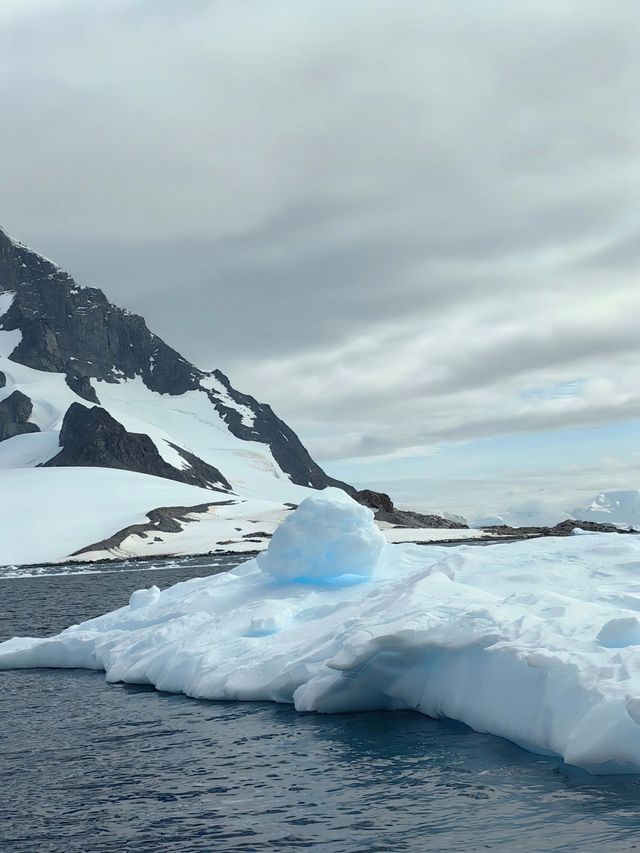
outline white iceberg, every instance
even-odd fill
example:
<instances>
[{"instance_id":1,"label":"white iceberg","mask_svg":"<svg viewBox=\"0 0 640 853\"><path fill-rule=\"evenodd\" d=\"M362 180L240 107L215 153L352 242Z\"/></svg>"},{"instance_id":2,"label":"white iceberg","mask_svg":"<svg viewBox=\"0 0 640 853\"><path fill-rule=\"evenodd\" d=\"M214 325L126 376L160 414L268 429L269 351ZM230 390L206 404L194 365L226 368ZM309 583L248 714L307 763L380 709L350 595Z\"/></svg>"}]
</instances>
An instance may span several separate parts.
<instances>
[{"instance_id":1,"label":"white iceberg","mask_svg":"<svg viewBox=\"0 0 640 853\"><path fill-rule=\"evenodd\" d=\"M373 523L372 513L331 489L304 502L274 536L267 553L225 574L183 582L167 589L135 592L129 605L45 639L15 638L0 645L0 668L75 667L104 670L109 681L150 684L162 690L215 700L268 700L293 703L299 711L338 712L411 708L432 716L460 720L477 730L502 736L532 751L562 756L567 762L597 773L640 772L640 541L634 536L601 534L476 547L385 545Z\"/></svg>"},{"instance_id":2,"label":"white iceberg","mask_svg":"<svg viewBox=\"0 0 640 853\"><path fill-rule=\"evenodd\" d=\"M340 577L356 580L365 580L371 577L386 541L384 536L373 523L373 511L357 503L341 490L335 488L325 490L309 497L276 529L267 551L257 556L257 564L262 571L276 579L287 581L317 582L336 579Z\"/></svg>"}]
</instances>

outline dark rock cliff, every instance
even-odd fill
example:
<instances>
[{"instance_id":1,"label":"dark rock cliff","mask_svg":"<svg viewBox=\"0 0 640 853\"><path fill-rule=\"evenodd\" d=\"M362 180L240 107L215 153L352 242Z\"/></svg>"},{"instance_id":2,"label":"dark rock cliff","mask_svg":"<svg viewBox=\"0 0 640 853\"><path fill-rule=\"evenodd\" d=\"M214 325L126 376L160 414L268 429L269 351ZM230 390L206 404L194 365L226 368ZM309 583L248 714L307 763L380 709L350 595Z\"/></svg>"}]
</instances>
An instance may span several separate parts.
<instances>
[{"instance_id":1,"label":"dark rock cliff","mask_svg":"<svg viewBox=\"0 0 640 853\"><path fill-rule=\"evenodd\" d=\"M331 485L354 491L349 485L329 477L311 457L297 436L267 405L237 391L220 371L207 374L195 367L148 329L143 318L110 303L100 289L78 286L70 275L52 262L13 240L0 229L0 292L15 292L13 303L0 321L0 329L21 331L23 338L11 355L11 360L39 370L63 373L70 388L84 400L98 405L99 397L91 380L99 379L111 382L140 376L149 389L164 394L179 395L202 387L231 430L238 438L267 444L280 467L296 484L321 488ZM222 395L200 384L209 376L214 376L226 390ZM252 425L247 427L233 403L247 407L252 413Z\"/></svg>"},{"instance_id":2,"label":"dark rock cliff","mask_svg":"<svg viewBox=\"0 0 640 853\"><path fill-rule=\"evenodd\" d=\"M13 303L3 319L4 330L21 330L22 338L11 359L35 369L115 381L119 378L141 375L147 387L161 393L180 394L197 386L201 373L148 329L143 318L111 304L98 288L79 287L69 275L54 264L10 239L0 230L0 291L12 291L16 294Z\"/></svg>"},{"instance_id":3,"label":"dark rock cliff","mask_svg":"<svg viewBox=\"0 0 640 853\"><path fill-rule=\"evenodd\" d=\"M27 422L33 410L32 402L29 397L19 391L15 391L0 403L0 441L19 435L28 433L39 432L38 425Z\"/></svg>"},{"instance_id":4,"label":"dark rock cliff","mask_svg":"<svg viewBox=\"0 0 640 853\"><path fill-rule=\"evenodd\" d=\"M220 490L230 490L229 484L218 470L188 453L188 468L179 469L171 465L162 458L155 444L147 435L129 432L105 410L97 406L89 408L75 402L68 410L63 422L59 440L62 449L60 453L45 463L43 467L100 467L124 469L166 478L201 487Z\"/></svg>"},{"instance_id":5,"label":"dark rock cliff","mask_svg":"<svg viewBox=\"0 0 640 853\"><path fill-rule=\"evenodd\" d=\"M257 441L268 444L276 461L282 470L288 473L294 483L319 489L331 486L340 487L352 495L356 490L351 486L328 476L312 458L294 431L276 415L268 404L260 403L253 397L237 391L221 371L215 370L212 374L225 389L228 397L235 403L252 411L253 425L244 425L241 413L235 408L229 406L212 391L208 392L211 401L226 422L230 430L235 436L244 440Z\"/></svg>"}]
</instances>

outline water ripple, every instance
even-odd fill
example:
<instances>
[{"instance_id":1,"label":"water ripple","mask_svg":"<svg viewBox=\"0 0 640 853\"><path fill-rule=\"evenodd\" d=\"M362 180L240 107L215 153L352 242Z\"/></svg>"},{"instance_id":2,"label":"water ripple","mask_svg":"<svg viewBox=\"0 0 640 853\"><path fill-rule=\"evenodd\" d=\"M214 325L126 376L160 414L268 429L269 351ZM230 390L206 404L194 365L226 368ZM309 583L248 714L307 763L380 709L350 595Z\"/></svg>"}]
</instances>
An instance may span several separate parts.
<instances>
[{"instance_id":1,"label":"water ripple","mask_svg":"<svg viewBox=\"0 0 640 853\"><path fill-rule=\"evenodd\" d=\"M159 693L145 686L105 684L102 674L79 670L0 672L0 848L3 853L150 853L161 851L240 853L309 850L337 853L422 853L426 851L511 851L640 850L640 780L634 776L597 778L562 765L558 760L529 754L500 739L474 733L460 724L431 720L411 712L328 716L296 714L290 707L259 703L210 703ZM224 567L186 561L178 566L104 572L94 575L1 579L0 638L16 633L47 634L126 602L133 589L155 583L161 586Z\"/></svg>"}]
</instances>

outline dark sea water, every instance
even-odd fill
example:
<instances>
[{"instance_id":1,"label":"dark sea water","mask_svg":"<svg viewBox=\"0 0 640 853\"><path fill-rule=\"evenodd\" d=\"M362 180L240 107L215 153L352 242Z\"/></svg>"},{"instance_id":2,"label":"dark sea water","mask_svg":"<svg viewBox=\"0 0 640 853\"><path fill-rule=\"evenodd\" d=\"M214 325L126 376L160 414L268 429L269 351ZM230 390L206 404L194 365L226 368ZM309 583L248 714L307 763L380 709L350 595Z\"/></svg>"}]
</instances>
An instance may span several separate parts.
<instances>
[{"instance_id":1,"label":"dark sea water","mask_svg":"<svg viewBox=\"0 0 640 853\"><path fill-rule=\"evenodd\" d=\"M594 777L563 765L560 760L534 756L498 738L477 734L460 724L436 721L408 712L325 716L295 713L290 707L264 703L215 703L162 694L148 688L106 684L100 672L40 670L0 672L0 852L9 853L126 853L130 851L317 851L352 853L416 851L640 851L640 777ZM16 634L44 635L126 603L132 590L155 583L161 586L228 567L202 558L157 565L111 566L96 573L53 576L48 568L37 577L0 577L0 640Z\"/></svg>"}]
</instances>

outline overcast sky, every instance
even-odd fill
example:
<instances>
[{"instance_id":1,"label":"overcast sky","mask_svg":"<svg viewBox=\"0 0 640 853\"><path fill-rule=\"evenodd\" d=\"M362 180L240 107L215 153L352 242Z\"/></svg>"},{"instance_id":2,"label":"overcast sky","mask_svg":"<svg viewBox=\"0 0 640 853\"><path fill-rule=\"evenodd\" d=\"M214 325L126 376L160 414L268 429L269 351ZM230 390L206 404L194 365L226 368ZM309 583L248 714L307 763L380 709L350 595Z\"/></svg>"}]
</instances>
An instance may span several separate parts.
<instances>
[{"instance_id":1,"label":"overcast sky","mask_svg":"<svg viewBox=\"0 0 640 853\"><path fill-rule=\"evenodd\" d=\"M496 511L522 501L554 498L566 505L601 488L640 487L640 13L634 0L91 0L0 0L1 223L9 232L61 263L82 283L101 286L112 300L144 315L152 328L201 368L222 368L237 387L271 403L331 472L360 484L387 486L398 499L435 508Z\"/></svg>"}]
</instances>

